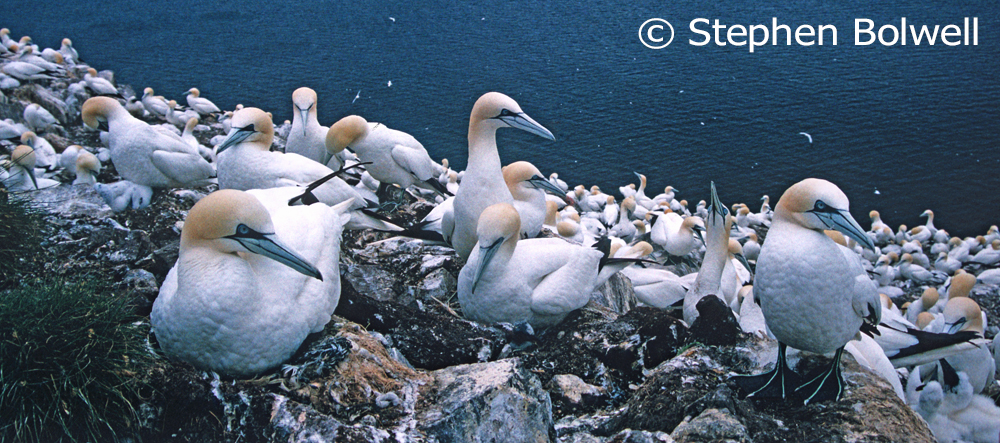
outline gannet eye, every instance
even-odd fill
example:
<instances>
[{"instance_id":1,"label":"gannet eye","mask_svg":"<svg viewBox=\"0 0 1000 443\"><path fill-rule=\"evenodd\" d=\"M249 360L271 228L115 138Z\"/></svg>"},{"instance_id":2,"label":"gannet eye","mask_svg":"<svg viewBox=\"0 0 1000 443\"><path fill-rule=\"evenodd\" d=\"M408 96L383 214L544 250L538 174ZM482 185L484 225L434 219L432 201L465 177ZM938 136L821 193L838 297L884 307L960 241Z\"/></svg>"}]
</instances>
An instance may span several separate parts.
<instances>
[{"instance_id":1,"label":"gannet eye","mask_svg":"<svg viewBox=\"0 0 1000 443\"><path fill-rule=\"evenodd\" d=\"M824 211L827 207L827 206L823 201L819 200L815 202L814 208L815 210Z\"/></svg>"},{"instance_id":2,"label":"gannet eye","mask_svg":"<svg viewBox=\"0 0 1000 443\"><path fill-rule=\"evenodd\" d=\"M241 235L246 235L250 233L250 229L245 225L244 224L240 224L237 228L237 233Z\"/></svg>"},{"instance_id":3,"label":"gannet eye","mask_svg":"<svg viewBox=\"0 0 1000 443\"><path fill-rule=\"evenodd\" d=\"M511 117L519 115L507 109L502 109L498 117Z\"/></svg>"}]
</instances>

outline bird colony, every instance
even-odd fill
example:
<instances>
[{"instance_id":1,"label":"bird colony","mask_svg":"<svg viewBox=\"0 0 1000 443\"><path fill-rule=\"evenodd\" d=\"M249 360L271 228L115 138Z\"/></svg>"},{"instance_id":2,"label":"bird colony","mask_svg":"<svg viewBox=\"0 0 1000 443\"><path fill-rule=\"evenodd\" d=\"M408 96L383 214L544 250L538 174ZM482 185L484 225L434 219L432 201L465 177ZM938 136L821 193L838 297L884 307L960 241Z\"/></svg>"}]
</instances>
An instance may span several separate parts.
<instances>
[{"instance_id":1,"label":"bird colony","mask_svg":"<svg viewBox=\"0 0 1000 443\"><path fill-rule=\"evenodd\" d=\"M872 209L867 229L851 215L849 197L835 184L817 177L794 183L774 202L766 195L755 205L723 203L725 192L705 178L710 201L679 200L682 191L643 174L611 193L596 186L569 186L554 173L545 176L537 166L505 156L495 137L497 130L521 130L550 141L558 138L526 112L533 106L492 91L470 103L467 169L456 172L409 134L355 114L337 120L317 115L318 92L303 86L290 95L293 120L277 127L267 111L246 106L224 112L193 86L184 96L185 107L147 87L139 98L116 86L110 74L85 65L67 38L60 48L38 49L27 36L13 41L3 29L1 89L5 95L24 86L42 85L52 92L47 103L24 103L23 118L1 121L3 187L27 199L44 187L92 186L114 211L141 211L166 188L214 189L195 203L182 226L178 258L160 288L149 319L159 347L167 356L229 377L249 377L275 369L290 358L308 336L326 326L341 297L339 248L344 230L373 230L453 247L460 264L456 296L463 317L484 324L507 323L532 331L552 327L589 302L591 293L618 273L630 280L640 304L668 311L691 326L698 318L702 299L713 296L730 309L744 333L777 342L777 359L768 372L732 376L744 396L782 402L836 402L846 391L840 360L845 353L887 380L901 398L924 418L940 441L998 441L1000 410L983 393L995 392L1000 346L986 338L997 329L971 295L974 289L1000 287L1000 233L996 226L976 237L959 238L936 226L934 211L925 210L923 226L892 228ZM401 190L435 206L422 221L408 225L386 217L381 205ZM53 111L99 134L100 144L55 147L46 136L66 133ZM833 357L810 373L796 372L787 362L802 352ZM207 129L201 121L223 127L223 134L205 146L194 135ZM120 177L106 183L97 177Z\"/></svg>"}]
</instances>

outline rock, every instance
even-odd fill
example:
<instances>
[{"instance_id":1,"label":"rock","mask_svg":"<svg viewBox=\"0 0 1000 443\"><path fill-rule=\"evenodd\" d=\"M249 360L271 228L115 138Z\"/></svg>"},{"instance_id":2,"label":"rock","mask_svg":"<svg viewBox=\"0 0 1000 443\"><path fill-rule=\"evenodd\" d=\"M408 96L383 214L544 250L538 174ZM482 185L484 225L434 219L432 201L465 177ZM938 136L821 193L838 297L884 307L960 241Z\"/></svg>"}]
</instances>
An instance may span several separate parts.
<instances>
[{"instance_id":1,"label":"rock","mask_svg":"<svg viewBox=\"0 0 1000 443\"><path fill-rule=\"evenodd\" d=\"M64 185L40 190L32 194L34 201L50 212L65 217L87 217L98 220L109 217L113 213L97 193L92 185L85 184L73 185Z\"/></svg>"},{"instance_id":2,"label":"rock","mask_svg":"<svg viewBox=\"0 0 1000 443\"><path fill-rule=\"evenodd\" d=\"M679 443L694 443L723 441L728 442L752 443L746 427L728 411L715 409L707 409L692 420L683 422L671 433L671 437Z\"/></svg>"},{"instance_id":3,"label":"rock","mask_svg":"<svg viewBox=\"0 0 1000 443\"><path fill-rule=\"evenodd\" d=\"M707 296L699 300L696 306L699 314L691 326L689 340L711 346L734 346L742 340L744 335L732 310L719 298L715 296Z\"/></svg>"},{"instance_id":4,"label":"rock","mask_svg":"<svg viewBox=\"0 0 1000 443\"><path fill-rule=\"evenodd\" d=\"M424 392L421 402L426 407L418 409L417 419L418 429L427 434L431 441L446 442L549 442L554 437L550 401L539 380L516 359L507 359L494 362L456 366L432 372L434 382Z\"/></svg>"},{"instance_id":5,"label":"rock","mask_svg":"<svg viewBox=\"0 0 1000 443\"><path fill-rule=\"evenodd\" d=\"M624 314L628 312L638 304L631 281L620 273L616 273L606 282L591 295L591 300L600 305L608 308L612 311L618 314Z\"/></svg>"},{"instance_id":6,"label":"rock","mask_svg":"<svg viewBox=\"0 0 1000 443\"><path fill-rule=\"evenodd\" d=\"M358 293L346 276L342 280L341 299L335 314L365 326L369 330L386 335L413 366L425 369L439 369L455 365L488 361L496 358L507 342L502 331L450 316L444 316L391 302L380 302Z\"/></svg>"},{"instance_id":7,"label":"rock","mask_svg":"<svg viewBox=\"0 0 1000 443\"><path fill-rule=\"evenodd\" d=\"M130 269L126 273L122 282L133 296L141 312L148 313L147 310L151 310L153 300L157 297L159 290L156 278L151 272L141 269Z\"/></svg>"},{"instance_id":8,"label":"rock","mask_svg":"<svg viewBox=\"0 0 1000 443\"><path fill-rule=\"evenodd\" d=\"M397 280L396 276L376 265L360 264L350 264L345 266L346 270L344 276L358 292L372 299L380 301L391 301L396 300L397 292L394 287L396 286Z\"/></svg>"},{"instance_id":9,"label":"rock","mask_svg":"<svg viewBox=\"0 0 1000 443\"><path fill-rule=\"evenodd\" d=\"M433 298L439 301L444 301L457 291L457 280L448 272L445 269L439 268L432 272L422 280L419 289L420 298L425 299Z\"/></svg>"},{"instance_id":10,"label":"rock","mask_svg":"<svg viewBox=\"0 0 1000 443\"><path fill-rule=\"evenodd\" d=\"M552 395L553 401L563 403L563 410L569 410L573 407L587 403L592 404L604 395L604 389L587 383L575 375L569 374L561 374L553 377L549 384L548 389Z\"/></svg>"},{"instance_id":11,"label":"rock","mask_svg":"<svg viewBox=\"0 0 1000 443\"><path fill-rule=\"evenodd\" d=\"M321 414L311 407L290 400L286 397L274 394L268 394L265 398L271 402L271 418L265 433L269 441L302 443L320 441L336 441L339 431L344 425L338 421L326 415Z\"/></svg>"}]
</instances>

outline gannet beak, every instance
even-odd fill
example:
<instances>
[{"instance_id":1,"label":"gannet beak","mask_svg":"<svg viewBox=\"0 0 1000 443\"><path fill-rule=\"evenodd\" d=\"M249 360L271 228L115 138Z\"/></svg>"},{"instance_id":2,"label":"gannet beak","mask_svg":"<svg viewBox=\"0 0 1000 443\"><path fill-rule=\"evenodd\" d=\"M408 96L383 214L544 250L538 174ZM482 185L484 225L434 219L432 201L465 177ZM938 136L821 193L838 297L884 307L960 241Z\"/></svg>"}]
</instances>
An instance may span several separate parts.
<instances>
[{"instance_id":1,"label":"gannet beak","mask_svg":"<svg viewBox=\"0 0 1000 443\"><path fill-rule=\"evenodd\" d=\"M553 195L560 198L567 199L563 191L551 183L546 179L536 174L526 181L536 189L540 189Z\"/></svg>"},{"instance_id":2,"label":"gannet beak","mask_svg":"<svg viewBox=\"0 0 1000 443\"><path fill-rule=\"evenodd\" d=\"M36 177L32 166L27 168L25 168L31 180L34 185L36 190L39 189L38 186Z\"/></svg>"},{"instance_id":3,"label":"gannet beak","mask_svg":"<svg viewBox=\"0 0 1000 443\"><path fill-rule=\"evenodd\" d=\"M752 276L754 272L753 272L748 261L743 254L734 254L734 256L746 269L751 275Z\"/></svg>"},{"instance_id":4,"label":"gannet beak","mask_svg":"<svg viewBox=\"0 0 1000 443\"><path fill-rule=\"evenodd\" d=\"M109 132L110 132L109 125L107 121L105 120L98 120L98 125L96 129L100 131Z\"/></svg>"},{"instance_id":5,"label":"gannet beak","mask_svg":"<svg viewBox=\"0 0 1000 443\"><path fill-rule=\"evenodd\" d=\"M306 132L306 123L308 119L309 108L305 109L298 108L303 123L302 128L303 134L307 133Z\"/></svg>"},{"instance_id":6,"label":"gannet beak","mask_svg":"<svg viewBox=\"0 0 1000 443\"><path fill-rule=\"evenodd\" d=\"M245 140L254 133L256 132L252 123L242 128L233 128L228 136L219 146L215 155L221 154L224 150Z\"/></svg>"},{"instance_id":7,"label":"gannet beak","mask_svg":"<svg viewBox=\"0 0 1000 443\"><path fill-rule=\"evenodd\" d=\"M191 92L189 89L189 91L185 91L182 95L182 96L186 96L192 93Z\"/></svg>"},{"instance_id":8,"label":"gannet beak","mask_svg":"<svg viewBox=\"0 0 1000 443\"><path fill-rule=\"evenodd\" d=\"M962 329L967 322L967 319L963 317L952 324L946 324L948 327L947 334L954 334Z\"/></svg>"},{"instance_id":9,"label":"gannet beak","mask_svg":"<svg viewBox=\"0 0 1000 443\"><path fill-rule=\"evenodd\" d=\"M263 234L241 224L236 234L224 237L235 240L252 252L275 260L307 276L313 277L322 281L323 278L319 270L277 240L275 234Z\"/></svg>"},{"instance_id":10,"label":"gannet beak","mask_svg":"<svg viewBox=\"0 0 1000 443\"><path fill-rule=\"evenodd\" d=\"M875 247L873 242L848 211L834 208L830 206L826 206L822 208L817 208L807 211L817 216L829 229L837 230L848 237L854 240L859 244L868 249L874 251Z\"/></svg>"},{"instance_id":11,"label":"gannet beak","mask_svg":"<svg viewBox=\"0 0 1000 443\"><path fill-rule=\"evenodd\" d=\"M723 217L723 220L728 214L728 210L721 202L718 197L714 181L711 181L711 203L709 209L709 223L716 223L715 217Z\"/></svg>"},{"instance_id":12,"label":"gannet beak","mask_svg":"<svg viewBox=\"0 0 1000 443\"><path fill-rule=\"evenodd\" d=\"M706 244L703 233L705 229L700 226L696 225L692 227L693 233L694 236L697 237L700 242L704 245Z\"/></svg>"},{"instance_id":13,"label":"gannet beak","mask_svg":"<svg viewBox=\"0 0 1000 443\"><path fill-rule=\"evenodd\" d=\"M505 240L504 238L499 238L490 245L486 246L480 246L480 260L473 279L473 286L471 292L474 293L480 279L483 271L492 259L497 251L498 251Z\"/></svg>"},{"instance_id":14,"label":"gannet beak","mask_svg":"<svg viewBox=\"0 0 1000 443\"><path fill-rule=\"evenodd\" d=\"M505 109L501 111L500 115L494 118L501 120L509 126L515 128L520 129L550 140L555 140L553 134L547 129L535 121L525 113L521 112L516 113Z\"/></svg>"}]
</instances>

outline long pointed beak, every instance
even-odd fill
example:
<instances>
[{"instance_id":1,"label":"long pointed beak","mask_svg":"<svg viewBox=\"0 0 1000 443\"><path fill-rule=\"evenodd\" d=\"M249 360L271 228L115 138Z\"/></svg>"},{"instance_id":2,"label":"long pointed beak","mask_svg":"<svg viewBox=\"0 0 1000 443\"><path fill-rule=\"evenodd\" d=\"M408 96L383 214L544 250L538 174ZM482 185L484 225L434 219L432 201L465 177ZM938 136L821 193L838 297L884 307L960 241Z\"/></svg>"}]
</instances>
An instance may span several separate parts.
<instances>
[{"instance_id":1,"label":"long pointed beak","mask_svg":"<svg viewBox=\"0 0 1000 443\"><path fill-rule=\"evenodd\" d=\"M697 226L692 227L693 233L694 236L697 237L700 242L705 246L706 242L703 234L704 228L700 227L702 226Z\"/></svg>"},{"instance_id":2,"label":"long pointed beak","mask_svg":"<svg viewBox=\"0 0 1000 443\"><path fill-rule=\"evenodd\" d=\"M967 319L963 317L954 323L944 325L948 327L947 332L949 334L954 334L961 330L965 325L967 323Z\"/></svg>"},{"instance_id":3,"label":"long pointed beak","mask_svg":"<svg viewBox=\"0 0 1000 443\"><path fill-rule=\"evenodd\" d=\"M245 140L255 132L253 125L249 125L242 128L233 128L228 136L219 146L215 155L221 154L224 150Z\"/></svg>"},{"instance_id":4,"label":"long pointed beak","mask_svg":"<svg viewBox=\"0 0 1000 443\"><path fill-rule=\"evenodd\" d=\"M714 181L712 181L711 184L711 197L710 195L711 204L709 208L709 218L708 222L713 224L717 223L716 217L722 217L723 219L722 223L724 223L725 217L729 210L722 204L718 197Z\"/></svg>"},{"instance_id":5,"label":"long pointed beak","mask_svg":"<svg viewBox=\"0 0 1000 443\"><path fill-rule=\"evenodd\" d=\"M473 286L471 292L474 293L482 275L483 270L487 267L505 240L504 238L499 238L490 245L486 246L480 246L479 266L478 264L473 280Z\"/></svg>"},{"instance_id":6,"label":"long pointed beak","mask_svg":"<svg viewBox=\"0 0 1000 443\"><path fill-rule=\"evenodd\" d=\"M868 237L855 219L845 210L838 210L829 212L814 212L827 226L840 232L846 236L854 240L859 244L868 249L874 251L875 246L872 240Z\"/></svg>"},{"instance_id":7,"label":"long pointed beak","mask_svg":"<svg viewBox=\"0 0 1000 443\"><path fill-rule=\"evenodd\" d=\"M302 127L303 135L307 134L306 133L306 124L308 121L308 115L309 111L308 107L307 109L298 108L302 122Z\"/></svg>"},{"instance_id":8,"label":"long pointed beak","mask_svg":"<svg viewBox=\"0 0 1000 443\"><path fill-rule=\"evenodd\" d=\"M754 273L750 266L750 265L748 261L743 254L734 254L734 256L746 269L750 274L752 277Z\"/></svg>"},{"instance_id":9,"label":"long pointed beak","mask_svg":"<svg viewBox=\"0 0 1000 443\"><path fill-rule=\"evenodd\" d=\"M289 248L278 241L275 234L265 234L260 238L244 238L239 241L250 251L272 259L281 263L307 276L313 277L322 281L323 277L318 269L294 252Z\"/></svg>"},{"instance_id":10,"label":"long pointed beak","mask_svg":"<svg viewBox=\"0 0 1000 443\"><path fill-rule=\"evenodd\" d=\"M535 121L524 112L513 115L500 117L500 119L510 126L539 136L551 140L555 140L554 135L547 129Z\"/></svg>"},{"instance_id":11,"label":"long pointed beak","mask_svg":"<svg viewBox=\"0 0 1000 443\"><path fill-rule=\"evenodd\" d=\"M27 167L25 168L31 180L34 185L36 190L39 189L38 186L36 177L34 172L34 168L32 167Z\"/></svg>"},{"instance_id":12,"label":"long pointed beak","mask_svg":"<svg viewBox=\"0 0 1000 443\"><path fill-rule=\"evenodd\" d=\"M554 185L546 179L537 175L535 175L526 181L536 189L540 189L553 195L557 197L566 198L565 194L561 189Z\"/></svg>"}]
</instances>

